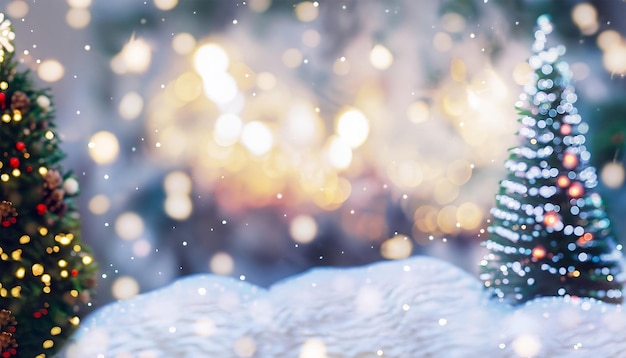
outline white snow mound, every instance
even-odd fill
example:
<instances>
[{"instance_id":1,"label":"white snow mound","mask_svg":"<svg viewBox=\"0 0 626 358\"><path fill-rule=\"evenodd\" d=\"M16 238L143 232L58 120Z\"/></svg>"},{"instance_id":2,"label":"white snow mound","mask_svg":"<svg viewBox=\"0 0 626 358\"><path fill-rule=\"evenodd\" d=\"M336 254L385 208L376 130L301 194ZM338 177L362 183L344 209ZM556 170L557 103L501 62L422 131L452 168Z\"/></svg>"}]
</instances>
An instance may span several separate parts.
<instances>
[{"instance_id":1,"label":"white snow mound","mask_svg":"<svg viewBox=\"0 0 626 358\"><path fill-rule=\"evenodd\" d=\"M234 279L211 275L199 275L183 278L165 288L105 306L86 318L60 356L65 358L102 357L241 357L276 358L401 357L626 357L626 315L621 306L585 299L543 298L519 307L511 307L488 298L479 281L464 271L441 260L425 257L415 257L401 261L384 262L356 268L320 268L284 281L267 290Z\"/></svg>"}]
</instances>

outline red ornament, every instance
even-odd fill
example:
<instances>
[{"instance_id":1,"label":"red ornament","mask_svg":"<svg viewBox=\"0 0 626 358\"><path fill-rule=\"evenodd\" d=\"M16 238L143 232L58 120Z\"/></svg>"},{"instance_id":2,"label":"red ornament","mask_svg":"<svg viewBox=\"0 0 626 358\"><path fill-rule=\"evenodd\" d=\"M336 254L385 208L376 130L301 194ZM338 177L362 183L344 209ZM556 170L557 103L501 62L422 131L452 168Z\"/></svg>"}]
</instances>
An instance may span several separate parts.
<instances>
[{"instance_id":1,"label":"red ornament","mask_svg":"<svg viewBox=\"0 0 626 358\"><path fill-rule=\"evenodd\" d=\"M6 110L6 94L4 92L0 92L0 109L4 110L5 108Z\"/></svg>"},{"instance_id":2,"label":"red ornament","mask_svg":"<svg viewBox=\"0 0 626 358\"><path fill-rule=\"evenodd\" d=\"M572 183L568 190L568 194L573 198L577 198L583 195L584 189L581 183L579 182L575 182L573 183Z\"/></svg>"},{"instance_id":3,"label":"red ornament","mask_svg":"<svg viewBox=\"0 0 626 358\"><path fill-rule=\"evenodd\" d=\"M47 211L47 206L41 203L36 205L36 210L39 215L44 215Z\"/></svg>"},{"instance_id":4,"label":"red ornament","mask_svg":"<svg viewBox=\"0 0 626 358\"><path fill-rule=\"evenodd\" d=\"M13 157L9 159L9 165L13 168L18 168L20 166L20 162L18 158Z\"/></svg>"},{"instance_id":5,"label":"red ornament","mask_svg":"<svg viewBox=\"0 0 626 358\"><path fill-rule=\"evenodd\" d=\"M38 319L42 317L42 316L41 312L34 312L33 315L33 317Z\"/></svg>"},{"instance_id":6,"label":"red ornament","mask_svg":"<svg viewBox=\"0 0 626 358\"><path fill-rule=\"evenodd\" d=\"M567 124L563 124L560 129L561 134L565 135L569 135L571 133L572 129L571 125Z\"/></svg>"},{"instance_id":7,"label":"red ornament","mask_svg":"<svg viewBox=\"0 0 626 358\"><path fill-rule=\"evenodd\" d=\"M23 142L19 141L20 142L17 142L15 146L17 150L21 151L25 149L26 146L25 145Z\"/></svg>"},{"instance_id":8,"label":"red ornament","mask_svg":"<svg viewBox=\"0 0 626 358\"><path fill-rule=\"evenodd\" d=\"M33 171L33 168L30 166L29 165L26 169L28 173L29 171L29 173Z\"/></svg>"},{"instance_id":9,"label":"red ornament","mask_svg":"<svg viewBox=\"0 0 626 358\"><path fill-rule=\"evenodd\" d=\"M78 276L78 271L76 269L72 269L74 270L71 270L71 276L75 277Z\"/></svg>"}]
</instances>

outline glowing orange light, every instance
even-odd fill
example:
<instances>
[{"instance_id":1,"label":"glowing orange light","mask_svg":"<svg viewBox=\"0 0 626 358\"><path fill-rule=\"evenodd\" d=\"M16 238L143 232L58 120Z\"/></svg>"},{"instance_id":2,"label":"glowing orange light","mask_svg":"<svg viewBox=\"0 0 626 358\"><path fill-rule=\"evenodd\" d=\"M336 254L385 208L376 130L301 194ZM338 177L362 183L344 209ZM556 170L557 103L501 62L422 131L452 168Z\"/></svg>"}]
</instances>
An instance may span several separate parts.
<instances>
[{"instance_id":1,"label":"glowing orange light","mask_svg":"<svg viewBox=\"0 0 626 358\"><path fill-rule=\"evenodd\" d=\"M581 196L583 194L584 190L582 184L579 182L575 182L569 187L568 192L568 194L573 198L577 198Z\"/></svg>"},{"instance_id":2,"label":"glowing orange light","mask_svg":"<svg viewBox=\"0 0 626 358\"><path fill-rule=\"evenodd\" d=\"M577 241L578 245L581 246L582 246L588 243L593 240L593 234L586 232L588 233L583 234Z\"/></svg>"},{"instance_id":3,"label":"glowing orange light","mask_svg":"<svg viewBox=\"0 0 626 358\"><path fill-rule=\"evenodd\" d=\"M544 258L546 255L546 250L541 246L536 246L532 251L532 256L534 260L538 260Z\"/></svg>"},{"instance_id":4,"label":"glowing orange light","mask_svg":"<svg viewBox=\"0 0 626 358\"><path fill-rule=\"evenodd\" d=\"M564 188L568 186L570 182L569 178L566 176L562 175L557 178L557 184L560 188Z\"/></svg>"},{"instance_id":5,"label":"glowing orange light","mask_svg":"<svg viewBox=\"0 0 626 358\"><path fill-rule=\"evenodd\" d=\"M551 212L547 212L544 216L544 224L549 227L553 227L555 225L559 222L559 216L556 212L550 211Z\"/></svg>"},{"instance_id":6,"label":"glowing orange light","mask_svg":"<svg viewBox=\"0 0 626 358\"><path fill-rule=\"evenodd\" d=\"M563 163L564 167L568 169L572 169L575 168L578 163L578 159L576 155L572 153L566 153L563 158Z\"/></svg>"},{"instance_id":7,"label":"glowing orange light","mask_svg":"<svg viewBox=\"0 0 626 358\"><path fill-rule=\"evenodd\" d=\"M570 134L572 130L572 129L571 125L567 124L563 124L560 128L560 130L561 134L566 135Z\"/></svg>"}]
</instances>

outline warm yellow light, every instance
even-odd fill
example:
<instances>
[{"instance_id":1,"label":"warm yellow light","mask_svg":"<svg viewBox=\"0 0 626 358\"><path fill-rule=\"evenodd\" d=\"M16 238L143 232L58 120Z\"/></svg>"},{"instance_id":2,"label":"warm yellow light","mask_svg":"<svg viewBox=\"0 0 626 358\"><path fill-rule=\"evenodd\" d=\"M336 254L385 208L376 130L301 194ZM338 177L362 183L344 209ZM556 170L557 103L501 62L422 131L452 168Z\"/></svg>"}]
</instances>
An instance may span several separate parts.
<instances>
[{"instance_id":1,"label":"warm yellow light","mask_svg":"<svg viewBox=\"0 0 626 358\"><path fill-rule=\"evenodd\" d=\"M151 63L152 51L151 47L147 41L140 38L136 38L133 36L128 43L124 45L121 51L111 60L111 66L113 71L118 74L123 74L128 72L133 73L144 73L149 67Z\"/></svg>"},{"instance_id":2,"label":"warm yellow light","mask_svg":"<svg viewBox=\"0 0 626 358\"><path fill-rule=\"evenodd\" d=\"M447 166L446 171L446 175L450 182L455 185L460 186L466 184L470 179L472 175L473 170L471 164L464 160L459 159L453 161Z\"/></svg>"},{"instance_id":3,"label":"warm yellow light","mask_svg":"<svg viewBox=\"0 0 626 358\"><path fill-rule=\"evenodd\" d=\"M340 113L336 121L336 132L340 138L352 148L356 148L362 145L368 137L370 128L368 119L365 116L359 109L349 109Z\"/></svg>"},{"instance_id":4,"label":"warm yellow light","mask_svg":"<svg viewBox=\"0 0 626 358\"><path fill-rule=\"evenodd\" d=\"M387 175L396 186L403 188L410 188L418 186L423 182L424 176L423 170L418 161L412 160L403 160L401 161L391 161L387 166Z\"/></svg>"},{"instance_id":5,"label":"warm yellow light","mask_svg":"<svg viewBox=\"0 0 626 358\"><path fill-rule=\"evenodd\" d=\"M4 173L0 175L0 180L4 182L8 182L6 181L10 180L10 176L8 174Z\"/></svg>"},{"instance_id":6,"label":"warm yellow light","mask_svg":"<svg viewBox=\"0 0 626 358\"><path fill-rule=\"evenodd\" d=\"M14 177L18 177L21 176L21 171L18 169L16 168L11 171L11 172Z\"/></svg>"},{"instance_id":7,"label":"warm yellow light","mask_svg":"<svg viewBox=\"0 0 626 358\"><path fill-rule=\"evenodd\" d=\"M119 153L119 144L116 136L110 132L104 131L100 131L91 136L88 146L90 155L95 162L101 164L105 164L113 162L117 157Z\"/></svg>"},{"instance_id":8,"label":"warm yellow light","mask_svg":"<svg viewBox=\"0 0 626 358\"><path fill-rule=\"evenodd\" d=\"M93 258L91 256L87 255L82 258L82 263L85 265L89 265L93 262Z\"/></svg>"},{"instance_id":9,"label":"warm yellow light","mask_svg":"<svg viewBox=\"0 0 626 358\"><path fill-rule=\"evenodd\" d=\"M56 326L52 328L51 327L50 333L53 337L54 336L61 334L62 330L61 327L57 326Z\"/></svg>"},{"instance_id":10,"label":"warm yellow light","mask_svg":"<svg viewBox=\"0 0 626 358\"><path fill-rule=\"evenodd\" d=\"M192 181L188 174L184 172L180 171L174 171L167 174L163 182L163 187L167 195L187 195L191 193L192 187Z\"/></svg>"},{"instance_id":11,"label":"warm yellow light","mask_svg":"<svg viewBox=\"0 0 626 358\"><path fill-rule=\"evenodd\" d=\"M588 35L594 34L598 30L599 26L598 19L598 15L597 11L595 7L589 3L580 3L575 6L572 11L572 19L579 28L583 34Z\"/></svg>"},{"instance_id":12,"label":"warm yellow light","mask_svg":"<svg viewBox=\"0 0 626 358\"><path fill-rule=\"evenodd\" d=\"M19 243L23 245L29 243L31 239L30 236L26 235L22 235L19 240Z\"/></svg>"},{"instance_id":13,"label":"warm yellow light","mask_svg":"<svg viewBox=\"0 0 626 358\"><path fill-rule=\"evenodd\" d=\"M215 141L218 145L225 146L230 146L237 143L242 132L243 127L243 123L241 119L237 115L230 113L225 113L218 117L215 123L215 129L214 127L213 137Z\"/></svg>"},{"instance_id":14,"label":"warm yellow light","mask_svg":"<svg viewBox=\"0 0 626 358\"><path fill-rule=\"evenodd\" d=\"M20 297L21 293L21 286L15 286L17 287L13 287L10 292L11 292L11 296L15 297L16 298Z\"/></svg>"},{"instance_id":15,"label":"warm yellow light","mask_svg":"<svg viewBox=\"0 0 626 358\"><path fill-rule=\"evenodd\" d=\"M218 73L222 73L228 70L230 62L229 56L222 46L214 43L208 43L199 47L194 54L194 69L203 77Z\"/></svg>"},{"instance_id":16,"label":"warm yellow light","mask_svg":"<svg viewBox=\"0 0 626 358\"><path fill-rule=\"evenodd\" d=\"M311 242L316 237L318 230L318 226L314 218L308 215L297 215L291 222L289 228L289 232L291 237L295 242L305 244Z\"/></svg>"},{"instance_id":17,"label":"warm yellow light","mask_svg":"<svg viewBox=\"0 0 626 358\"><path fill-rule=\"evenodd\" d=\"M197 99L202 94L203 88L203 82L199 75L193 72L185 72L177 78L174 84L174 93L181 101L186 102L191 102Z\"/></svg>"},{"instance_id":18,"label":"warm yellow light","mask_svg":"<svg viewBox=\"0 0 626 358\"><path fill-rule=\"evenodd\" d=\"M237 357L246 358L254 356L256 351L256 344L253 338L249 336L243 336L236 341L234 345L234 351Z\"/></svg>"},{"instance_id":19,"label":"warm yellow light","mask_svg":"<svg viewBox=\"0 0 626 358\"><path fill-rule=\"evenodd\" d=\"M181 54L179 55L184 55L188 54L192 52L196 44L196 39L190 34L185 32L181 32L174 36L172 40L172 47L176 53Z\"/></svg>"},{"instance_id":20,"label":"warm yellow light","mask_svg":"<svg viewBox=\"0 0 626 358\"><path fill-rule=\"evenodd\" d=\"M435 49L439 52L448 52L452 47L452 39L449 34L448 34L444 32L439 32L434 35L433 40L433 45Z\"/></svg>"},{"instance_id":21,"label":"warm yellow light","mask_svg":"<svg viewBox=\"0 0 626 358\"><path fill-rule=\"evenodd\" d=\"M464 17L457 13L453 12L449 12L441 16L441 20L442 26L447 32L454 33L460 33L464 30L466 26L466 22Z\"/></svg>"},{"instance_id":22,"label":"warm yellow light","mask_svg":"<svg viewBox=\"0 0 626 358\"><path fill-rule=\"evenodd\" d=\"M109 210L111 204L109 199L106 195L98 194L91 198L88 203L88 207L91 212L96 215L101 215L105 213Z\"/></svg>"},{"instance_id":23,"label":"warm yellow light","mask_svg":"<svg viewBox=\"0 0 626 358\"><path fill-rule=\"evenodd\" d=\"M68 264L66 260L62 259L61 259L59 260L58 261L58 266L62 268L65 268L67 265Z\"/></svg>"},{"instance_id":24,"label":"warm yellow light","mask_svg":"<svg viewBox=\"0 0 626 358\"><path fill-rule=\"evenodd\" d=\"M160 10L167 11L174 9L178 4L178 0L154 0L154 4L156 8Z\"/></svg>"},{"instance_id":25,"label":"warm yellow light","mask_svg":"<svg viewBox=\"0 0 626 358\"><path fill-rule=\"evenodd\" d=\"M377 43L370 52L369 57L370 62L373 67L379 70L385 70L389 68L392 64L394 59L392 53L385 47Z\"/></svg>"},{"instance_id":26,"label":"warm yellow light","mask_svg":"<svg viewBox=\"0 0 626 358\"><path fill-rule=\"evenodd\" d=\"M17 249L11 252L11 258L15 261L20 261L21 259L22 253L22 249Z\"/></svg>"},{"instance_id":27,"label":"warm yellow light","mask_svg":"<svg viewBox=\"0 0 626 358\"><path fill-rule=\"evenodd\" d=\"M25 275L26 271L27 270L23 267L21 267L17 269L15 273L16 278L21 279L23 279Z\"/></svg>"},{"instance_id":28,"label":"warm yellow light","mask_svg":"<svg viewBox=\"0 0 626 358\"><path fill-rule=\"evenodd\" d=\"M397 235L393 237L384 241L381 246L380 250L383 257L387 259L402 259L406 258L410 256L413 249L413 243L407 236L403 235Z\"/></svg>"},{"instance_id":29,"label":"warm yellow light","mask_svg":"<svg viewBox=\"0 0 626 358\"><path fill-rule=\"evenodd\" d=\"M118 216L115 222L114 228L117 235L124 240L133 240L138 238L143 235L144 229L144 222L142 218L137 214L133 212L125 212Z\"/></svg>"},{"instance_id":30,"label":"warm yellow light","mask_svg":"<svg viewBox=\"0 0 626 358\"><path fill-rule=\"evenodd\" d=\"M62 245L69 245L73 239L73 235L71 234L59 234L55 236L55 241L61 244Z\"/></svg>"},{"instance_id":31,"label":"warm yellow light","mask_svg":"<svg viewBox=\"0 0 626 358\"><path fill-rule=\"evenodd\" d=\"M31 269L34 276L41 276L44 272L44 266L38 263L34 263L36 264L33 264Z\"/></svg>"},{"instance_id":32,"label":"warm yellow light","mask_svg":"<svg viewBox=\"0 0 626 358\"><path fill-rule=\"evenodd\" d=\"M41 281L46 284L49 284L51 280L51 276L48 274L43 274L41 277Z\"/></svg>"},{"instance_id":33,"label":"warm yellow light","mask_svg":"<svg viewBox=\"0 0 626 358\"><path fill-rule=\"evenodd\" d=\"M54 132L53 132L50 130L48 130L44 135L45 138L49 140L51 140L55 137Z\"/></svg>"},{"instance_id":34,"label":"warm yellow light","mask_svg":"<svg viewBox=\"0 0 626 358\"><path fill-rule=\"evenodd\" d=\"M282 61L285 66L289 68L295 68L299 67L302 63L303 59L303 56L300 50L293 48L292 48L285 51L282 56Z\"/></svg>"},{"instance_id":35,"label":"warm yellow light","mask_svg":"<svg viewBox=\"0 0 626 358\"><path fill-rule=\"evenodd\" d=\"M256 80L257 85L260 89L265 90L270 90L274 88L276 84L276 78L272 73L266 72L262 72L257 75Z\"/></svg>"},{"instance_id":36,"label":"warm yellow light","mask_svg":"<svg viewBox=\"0 0 626 358\"><path fill-rule=\"evenodd\" d=\"M607 50L615 46L619 45L622 40L622 36L617 31L613 30L603 30L598 36L596 41L598 46L603 50Z\"/></svg>"},{"instance_id":37,"label":"warm yellow light","mask_svg":"<svg viewBox=\"0 0 626 358\"><path fill-rule=\"evenodd\" d=\"M80 324L80 318L77 316L73 316L75 317L72 317L69 321L72 325L77 326Z\"/></svg>"},{"instance_id":38,"label":"warm yellow light","mask_svg":"<svg viewBox=\"0 0 626 358\"><path fill-rule=\"evenodd\" d=\"M622 43L609 47L604 53L603 58L603 64L606 69L610 72L614 74L626 74L626 45Z\"/></svg>"},{"instance_id":39,"label":"warm yellow light","mask_svg":"<svg viewBox=\"0 0 626 358\"><path fill-rule=\"evenodd\" d=\"M49 82L55 82L59 80L63 77L64 73L64 68L62 64L58 61L54 59L48 59L41 62L37 71L38 76L44 81Z\"/></svg>"},{"instance_id":40,"label":"warm yellow light","mask_svg":"<svg viewBox=\"0 0 626 358\"><path fill-rule=\"evenodd\" d=\"M253 11L258 13L262 13L266 11L271 5L272 4L272 0L248 0L247 3L249 8Z\"/></svg>"},{"instance_id":41,"label":"warm yellow light","mask_svg":"<svg viewBox=\"0 0 626 358\"><path fill-rule=\"evenodd\" d=\"M130 120L136 119L141 113L143 109L144 102L142 97L136 92L131 91L125 94L122 98L120 102L118 107L118 111L120 115L123 119Z\"/></svg>"},{"instance_id":42,"label":"warm yellow light","mask_svg":"<svg viewBox=\"0 0 626 358\"><path fill-rule=\"evenodd\" d=\"M333 65L333 73L334 73L341 76L346 75L350 73L351 67L350 63L345 57L341 57L337 59L336 59Z\"/></svg>"},{"instance_id":43,"label":"warm yellow light","mask_svg":"<svg viewBox=\"0 0 626 358\"><path fill-rule=\"evenodd\" d=\"M137 282L133 277L127 276L121 276L113 282L111 290L113 295L117 299L127 299L137 295L139 292L139 286Z\"/></svg>"},{"instance_id":44,"label":"warm yellow light","mask_svg":"<svg viewBox=\"0 0 626 358\"><path fill-rule=\"evenodd\" d=\"M302 345L299 353L298 358L327 358L327 351L326 346L322 340L316 339L307 339Z\"/></svg>"},{"instance_id":45,"label":"warm yellow light","mask_svg":"<svg viewBox=\"0 0 626 358\"><path fill-rule=\"evenodd\" d=\"M48 170L46 167L39 167L38 172L42 176L47 174Z\"/></svg>"},{"instance_id":46,"label":"warm yellow light","mask_svg":"<svg viewBox=\"0 0 626 358\"><path fill-rule=\"evenodd\" d=\"M274 143L273 134L265 123L258 121L253 121L248 123L243 127L241 135L241 141L244 146L252 154L256 156L261 156L267 153L272 147Z\"/></svg>"},{"instance_id":47,"label":"warm yellow light","mask_svg":"<svg viewBox=\"0 0 626 358\"><path fill-rule=\"evenodd\" d=\"M326 153L330 164L337 169L344 169L348 168L352 161L353 156L351 146L342 138L338 136L332 136L328 138L326 146L327 146Z\"/></svg>"},{"instance_id":48,"label":"warm yellow light","mask_svg":"<svg viewBox=\"0 0 626 358\"><path fill-rule=\"evenodd\" d=\"M295 14L297 19L302 22L310 22L315 20L318 16L318 7L315 3L308 1L303 1L296 5L294 9Z\"/></svg>"},{"instance_id":49,"label":"warm yellow light","mask_svg":"<svg viewBox=\"0 0 626 358\"><path fill-rule=\"evenodd\" d=\"M82 29L88 26L91 20L91 14L88 9L76 8L70 8L66 14L66 23L71 27L75 29Z\"/></svg>"},{"instance_id":50,"label":"warm yellow light","mask_svg":"<svg viewBox=\"0 0 626 358\"><path fill-rule=\"evenodd\" d=\"M212 272L219 275L227 275L231 274L234 268L234 261L231 255L227 253L223 252L218 252L213 255L210 260L209 267Z\"/></svg>"},{"instance_id":51,"label":"warm yellow light","mask_svg":"<svg viewBox=\"0 0 626 358\"><path fill-rule=\"evenodd\" d=\"M165 200L164 205L164 209L167 215L174 219L179 220L184 220L188 218L191 214L193 209L192 200L186 195L177 194L173 195L168 195Z\"/></svg>"},{"instance_id":52,"label":"warm yellow light","mask_svg":"<svg viewBox=\"0 0 626 358\"><path fill-rule=\"evenodd\" d=\"M85 9L89 7L91 5L92 1L93 0L67 0L68 5L73 8Z\"/></svg>"},{"instance_id":53,"label":"warm yellow light","mask_svg":"<svg viewBox=\"0 0 626 358\"><path fill-rule=\"evenodd\" d=\"M27 2L22 0L15 0L6 4L6 13L9 17L14 19L18 19L26 17L29 11L29 6Z\"/></svg>"},{"instance_id":54,"label":"warm yellow light","mask_svg":"<svg viewBox=\"0 0 626 358\"><path fill-rule=\"evenodd\" d=\"M461 228L468 230L473 230L478 228L482 223L483 218L483 214L480 208L475 203L471 202L466 202L457 207L456 218Z\"/></svg>"},{"instance_id":55,"label":"warm yellow light","mask_svg":"<svg viewBox=\"0 0 626 358\"><path fill-rule=\"evenodd\" d=\"M313 29L310 29L305 31L302 35L302 42L305 46L313 48L317 47L321 41L321 36L318 31Z\"/></svg>"},{"instance_id":56,"label":"warm yellow light","mask_svg":"<svg viewBox=\"0 0 626 358\"><path fill-rule=\"evenodd\" d=\"M236 81L229 73L224 72L221 72L203 76L203 87L206 97L219 105L224 105L233 102L237 97L239 90Z\"/></svg>"},{"instance_id":57,"label":"warm yellow light","mask_svg":"<svg viewBox=\"0 0 626 358\"><path fill-rule=\"evenodd\" d=\"M602 183L609 188L616 189L622 186L626 177L626 173L624 167L621 163L615 162L611 162L606 164L605 164L601 171L600 176Z\"/></svg>"}]
</instances>

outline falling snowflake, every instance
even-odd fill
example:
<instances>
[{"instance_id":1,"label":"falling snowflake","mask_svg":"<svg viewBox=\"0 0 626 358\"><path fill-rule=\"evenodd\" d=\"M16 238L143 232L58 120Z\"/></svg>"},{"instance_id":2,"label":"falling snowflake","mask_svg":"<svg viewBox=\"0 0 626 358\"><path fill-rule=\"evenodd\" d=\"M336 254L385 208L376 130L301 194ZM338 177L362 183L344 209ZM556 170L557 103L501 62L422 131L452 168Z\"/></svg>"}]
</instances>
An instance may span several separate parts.
<instances>
[{"instance_id":1,"label":"falling snowflake","mask_svg":"<svg viewBox=\"0 0 626 358\"><path fill-rule=\"evenodd\" d=\"M15 33L12 31L11 24L10 20L5 18L4 14L0 12L0 61L1 63L4 59L5 50L9 52L14 52L14 47L12 43L15 37Z\"/></svg>"}]
</instances>

